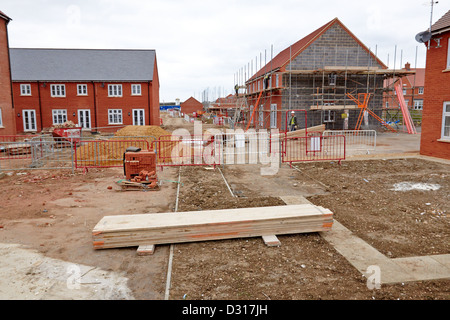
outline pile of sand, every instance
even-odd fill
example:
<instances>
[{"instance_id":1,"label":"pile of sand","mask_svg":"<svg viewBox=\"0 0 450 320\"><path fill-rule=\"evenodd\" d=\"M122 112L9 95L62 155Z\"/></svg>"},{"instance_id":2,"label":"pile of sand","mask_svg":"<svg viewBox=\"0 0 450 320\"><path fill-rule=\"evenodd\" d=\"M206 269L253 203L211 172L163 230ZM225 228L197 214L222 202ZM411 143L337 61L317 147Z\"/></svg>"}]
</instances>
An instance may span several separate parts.
<instances>
[{"instance_id":1,"label":"pile of sand","mask_svg":"<svg viewBox=\"0 0 450 320\"><path fill-rule=\"evenodd\" d=\"M128 137L153 137L158 140L161 136L171 135L171 133L165 130L158 126L127 126L117 131L114 135L117 137L117 136Z\"/></svg>"}]
</instances>

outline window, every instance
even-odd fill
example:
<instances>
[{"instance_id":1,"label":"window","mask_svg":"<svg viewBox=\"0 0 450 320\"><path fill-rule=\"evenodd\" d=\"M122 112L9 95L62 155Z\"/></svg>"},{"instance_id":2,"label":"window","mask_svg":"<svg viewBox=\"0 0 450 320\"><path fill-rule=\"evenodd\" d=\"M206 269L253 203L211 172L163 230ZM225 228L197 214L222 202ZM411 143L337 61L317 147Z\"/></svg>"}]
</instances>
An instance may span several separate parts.
<instances>
[{"instance_id":1,"label":"window","mask_svg":"<svg viewBox=\"0 0 450 320\"><path fill-rule=\"evenodd\" d=\"M67 110L63 109L54 109L53 111L52 109L53 123L54 125L58 124L62 124L66 122L67 120Z\"/></svg>"},{"instance_id":2,"label":"window","mask_svg":"<svg viewBox=\"0 0 450 320\"><path fill-rule=\"evenodd\" d=\"M447 65L446 69L450 69L450 38L448 38L448 44L447 59Z\"/></svg>"},{"instance_id":3,"label":"window","mask_svg":"<svg viewBox=\"0 0 450 320\"><path fill-rule=\"evenodd\" d=\"M423 108L423 100L414 100L414 110L422 110Z\"/></svg>"},{"instance_id":4,"label":"window","mask_svg":"<svg viewBox=\"0 0 450 320\"><path fill-rule=\"evenodd\" d=\"M443 139L450 140L450 102L444 102L443 113L441 137Z\"/></svg>"},{"instance_id":5,"label":"window","mask_svg":"<svg viewBox=\"0 0 450 320\"><path fill-rule=\"evenodd\" d=\"M329 84L330 86L334 86L336 85L336 81L337 75L335 74L330 74L329 77Z\"/></svg>"},{"instance_id":6,"label":"window","mask_svg":"<svg viewBox=\"0 0 450 320\"><path fill-rule=\"evenodd\" d=\"M3 127L2 116L2 111L0 108L0 127Z\"/></svg>"},{"instance_id":7,"label":"window","mask_svg":"<svg viewBox=\"0 0 450 320\"><path fill-rule=\"evenodd\" d=\"M424 92L424 88L423 87L419 87L418 90L418 94L423 94Z\"/></svg>"},{"instance_id":8,"label":"window","mask_svg":"<svg viewBox=\"0 0 450 320\"><path fill-rule=\"evenodd\" d=\"M132 84L131 87L131 95L141 95L141 85L139 84Z\"/></svg>"},{"instance_id":9,"label":"window","mask_svg":"<svg viewBox=\"0 0 450 320\"><path fill-rule=\"evenodd\" d=\"M335 111L331 110L324 110L323 118L323 122L335 122Z\"/></svg>"},{"instance_id":10,"label":"window","mask_svg":"<svg viewBox=\"0 0 450 320\"><path fill-rule=\"evenodd\" d=\"M122 124L122 110L120 109L109 109L108 112L108 123L111 124Z\"/></svg>"},{"instance_id":11,"label":"window","mask_svg":"<svg viewBox=\"0 0 450 320\"><path fill-rule=\"evenodd\" d=\"M87 84L77 84L77 95L82 95L86 96L87 94Z\"/></svg>"},{"instance_id":12,"label":"window","mask_svg":"<svg viewBox=\"0 0 450 320\"><path fill-rule=\"evenodd\" d=\"M51 96L54 97L65 97L65 85L63 84L52 84L50 90L51 88Z\"/></svg>"},{"instance_id":13,"label":"window","mask_svg":"<svg viewBox=\"0 0 450 320\"><path fill-rule=\"evenodd\" d=\"M120 84L112 84L108 85L108 96L113 97L121 97L122 95L122 85Z\"/></svg>"},{"instance_id":14,"label":"window","mask_svg":"<svg viewBox=\"0 0 450 320\"><path fill-rule=\"evenodd\" d=\"M279 74L276 74L276 80L275 83L276 81L275 87L279 87Z\"/></svg>"},{"instance_id":15,"label":"window","mask_svg":"<svg viewBox=\"0 0 450 320\"><path fill-rule=\"evenodd\" d=\"M29 84L20 84L20 93L22 96L29 95L27 96L31 95L31 85Z\"/></svg>"}]
</instances>

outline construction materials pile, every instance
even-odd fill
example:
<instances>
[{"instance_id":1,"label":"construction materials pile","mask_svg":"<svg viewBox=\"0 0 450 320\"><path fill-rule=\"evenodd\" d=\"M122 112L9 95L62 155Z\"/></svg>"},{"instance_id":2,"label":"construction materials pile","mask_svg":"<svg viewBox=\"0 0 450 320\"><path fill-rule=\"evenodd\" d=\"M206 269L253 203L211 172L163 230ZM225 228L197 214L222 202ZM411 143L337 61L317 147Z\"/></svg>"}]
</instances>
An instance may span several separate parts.
<instances>
[{"instance_id":1,"label":"construction materials pile","mask_svg":"<svg viewBox=\"0 0 450 320\"><path fill-rule=\"evenodd\" d=\"M330 231L333 223L333 214L330 210L310 204L300 204L283 206L200 211L186 212L107 216L103 217L94 228L92 232L94 249L100 249L178 243L236 238L316 232Z\"/></svg>"}]
</instances>

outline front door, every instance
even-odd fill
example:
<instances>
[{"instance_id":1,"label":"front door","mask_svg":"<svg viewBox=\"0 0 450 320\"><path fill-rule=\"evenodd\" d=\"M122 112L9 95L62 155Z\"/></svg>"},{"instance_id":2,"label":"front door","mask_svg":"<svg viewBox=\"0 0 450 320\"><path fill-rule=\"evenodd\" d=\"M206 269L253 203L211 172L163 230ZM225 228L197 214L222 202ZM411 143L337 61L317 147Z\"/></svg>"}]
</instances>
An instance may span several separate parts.
<instances>
[{"instance_id":1,"label":"front door","mask_svg":"<svg viewBox=\"0 0 450 320\"><path fill-rule=\"evenodd\" d=\"M82 109L78 110L78 124L84 129L90 129L91 127L90 110L88 109Z\"/></svg>"},{"instance_id":2,"label":"front door","mask_svg":"<svg viewBox=\"0 0 450 320\"><path fill-rule=\"evenodd\" d=\"M145 110L143 109L133 109L133 125L145 125Z\"/></svg>"},{"instance_id":3,"label":"front door","mask_svg":"<svg viewBox=\"0 0 450 320\"><path fill-rule=\"evenodd\" d=\"M23 110L23 120L24 132L36 131L37 130L36 123L36 114L35 110Z\"/></svg>"}]
</instances>

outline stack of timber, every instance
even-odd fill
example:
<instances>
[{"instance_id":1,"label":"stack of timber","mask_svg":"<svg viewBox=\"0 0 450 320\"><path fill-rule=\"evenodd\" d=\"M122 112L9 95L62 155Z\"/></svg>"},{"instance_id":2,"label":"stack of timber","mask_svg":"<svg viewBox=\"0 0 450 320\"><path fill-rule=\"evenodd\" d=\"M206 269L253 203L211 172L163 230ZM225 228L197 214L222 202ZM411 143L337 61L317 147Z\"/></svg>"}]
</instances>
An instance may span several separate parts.
<instances>
[{"instance_id":1,"label":"stack of timber","mask_svg":"<svg viewBox=\"0 0 450 320\"><path fill-rule=\"evenodd\" d=\"M302 233L330 231L333 223L333 213L328 209L310 204L301 204L281 206L202 211L161 213L128 215L106 216L101 219L92 231L94 249L101 249L127 247L137 247L147 245L167 244L239 238Z\"/></svg>"},{"instance_id":2,"label":"stack of timber","mask_svg":"<svg viewBox=\"0 0 450 320\"><path fill-rule=\"evenodd\" d=\"M285 138L286 137L290 138L299 137L303 137L307 136L304 134L309 133L307 134L314 133L323 133L325 130L325 124L321 124L321 125L309 127L305 130L306 129L300 129L283 133L277 134L275 134L271 137L277 137L281 139Z\"/></svg>"}]
</instances>

